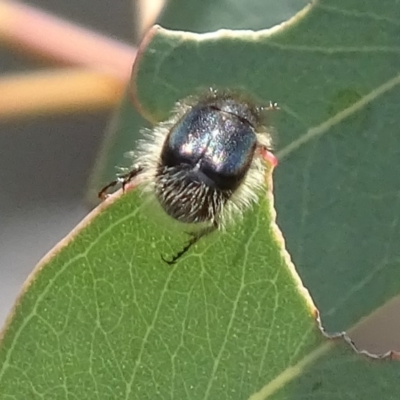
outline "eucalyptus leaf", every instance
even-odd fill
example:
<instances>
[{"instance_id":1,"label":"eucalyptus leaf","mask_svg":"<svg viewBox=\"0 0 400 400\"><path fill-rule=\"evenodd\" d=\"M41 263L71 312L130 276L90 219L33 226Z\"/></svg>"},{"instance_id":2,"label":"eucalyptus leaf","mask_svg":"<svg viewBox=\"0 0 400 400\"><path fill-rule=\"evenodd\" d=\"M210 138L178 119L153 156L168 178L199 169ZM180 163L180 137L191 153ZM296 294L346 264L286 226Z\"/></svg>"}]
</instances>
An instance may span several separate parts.
<instances>
[{"instance_id":1,"label":"eucalyptus leaf","mask_svg":"<svg viewBox=\"0 0 400 400\"><path fill-rule=\"evenodd\" d=\"M138 188L122 196L116 196L93 212L72 234L41 262L30 279L9 323L5 330L0 351L0 393L8 398L24 399L31 398L46 399L77 398L93 399L196 398L247 398L303 359L318 346L327 347L314 319L315 310L283 247L283 240L273 221L272 195L265 193L258 204L225 232L214 233L202 240L174 266L167 265L160 257L175 253L187 238L187 233L176 229L172 224Z\"/></svg>"},{"instance_id":2,"label":"eucalyptus leaf","mask_svg":"<svg viewBox=\"0 0 400 400\"><path fill-rule=\"evenodd\" d=\"M276 150L280 163L276 173L275 186L278 220L295 264L321 312L324 325L331 331L347 330L375 310L400 293L400 248L399 201L400 181L398 177L400 154L399 114L400 94L400 3L391 1L337 0L316 0L290 21L269 30L254 31L223 31L205 34L171 31L156 27L149 33L145 41L146 50L135 63L132 79L132 90L142 114L151 120L164 120L175 101L202 87L243 88L266 103L271 100L278 102L282 112L273 121L277 131Z\"/></svg>"},{"instance_id":3,"label":"eucalyptus leaf","mask_svg":"<svg viewBox=\"0 0 400 400\"><path fill-rule=\"evenodd\" d=\"M169 0L165 8L158 19L158 23L164 27L170 29L187 31L201 33L209 32L224 28L227 29L249 29L256 30L271 27L288 19L308 4L308 0L239 0L204 0L200 1L190 0Z\"/></svg>"},{"instance_id":4,"label":"eucalyptus leaf","mask_svg":"<svg viewBox=\"0 0 400 400\"><path fill-rule=\"evenodd\" d=\"M388 360L373 363L355 352L343 341L328 340L322 336L315 321L315 309L283 246L283 239L275 224L271 193L265 193L258 204L224 232L217 232L203 239L174 266L167 265L160 257L175 253L188 235L175 227L137 188L121 196L119 192L91 214L39 264L28 282L2 334L0 350L0 399L11 399L165 399L301 399L314 397L328 399L375 398L398 399L398 363Z\"/></svg>"},{"instance_id":5,"label":"eucalyptus leaf","mask_svg":"<svg viewBox=\"0 0 400 400\"><path fill-rule=\"evenodd\" d=\"M244 1L240 0L169 0L166 6L157 21L164 27L200 32L205 32L223 28L236 29L254 29L268 27L280 23L293 15L307 4L308 0L248 0ZM91 204L97 204L97 194L98 188L103 186L110 181L114 179L117 171L116 167L126 167L125 153L135 148L137 139L141 136L141 130L150 126L149 122L136 110L132 102L132 96L128 88L108 128L91 176L87 197Z\"/></svg>"},{"instance_id":6,"label":"eucalyptus leaf","mask_svg":"<svg viewBox=\"0 0 400 400\"><path fill-rule=\"evenodd\" d=\"M254 399L399 399L399 363L388 358L376 361L355 352L347 340L329 340L317 329L316 310L293 265L275 221L271 175L267 175L267 189L258 202L224 232L215 232L200 241L173 267L161 260L180 249L189 236L142 195L140 187L124 194L117 193L85 219L75 231L43 259L29 279L2 334L0 346L0 399ZM396 172L399 153L397 123L400 75L398 41L400 26L396 19L400 6L394 1L319 0L279 28L256 32L227 31L202 35L153 28L145 40L135 67L130 93L143 116L154 122L166 119L174 102L203 87L239 87L265 101L278 101L282 111L272 121L277 130L277 153L282 159L274 177L278 214L288 246L330 329L353 329L361 320L399 292L397 206L399 183ZM134 126L127 106L116 121L127 141Z\"/></svg>"}]
</instances>

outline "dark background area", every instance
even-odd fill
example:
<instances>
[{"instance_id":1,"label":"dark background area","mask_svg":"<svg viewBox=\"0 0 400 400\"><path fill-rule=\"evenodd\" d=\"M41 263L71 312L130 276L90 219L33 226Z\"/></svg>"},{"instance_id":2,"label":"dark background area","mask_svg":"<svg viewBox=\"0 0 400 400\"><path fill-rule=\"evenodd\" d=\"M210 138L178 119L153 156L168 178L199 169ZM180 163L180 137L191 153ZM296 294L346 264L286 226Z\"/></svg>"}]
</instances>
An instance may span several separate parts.
<instances>
[{"instance_id":1,"label":"dark background area","mask_svg":"<svg viewBox=\"0 0 400 400\"><path fill-rule=\"evenodd\" d=\"M1 326L23 283L28 275L40 258L71 230L87 213L91 207L84 201L84 195L93 164L112 111L107 112L66 116L55 116L23 120L0 121L0 326ZM78 0L31 0L24 2L38 7L85 26L129 43L133 43L133 21L132 2L127 0L87 0L83 2ZM50 67L33 61L15 52L0 47L0 74L14 73L18 71L31 70Z\"/></svg>"}]
</instances>

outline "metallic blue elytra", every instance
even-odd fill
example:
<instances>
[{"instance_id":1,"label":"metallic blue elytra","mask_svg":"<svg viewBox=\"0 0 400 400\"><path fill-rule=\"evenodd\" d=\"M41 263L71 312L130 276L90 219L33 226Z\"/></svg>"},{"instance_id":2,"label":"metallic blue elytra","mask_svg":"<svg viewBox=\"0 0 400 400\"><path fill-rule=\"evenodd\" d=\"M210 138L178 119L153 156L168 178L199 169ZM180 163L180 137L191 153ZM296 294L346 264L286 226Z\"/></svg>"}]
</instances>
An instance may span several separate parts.
<instances>
[{"instance_id":1,"label":"metallic blue elytra","mask_svg":"<svg viewBox=\"0 0 400 400\"><path fill-rule=\"evenodd\" d=\"M194 105L178 120L173 125L166 136L161 152L156 177L155 193L161 205L168 215L182 222L189 223L210 222L217 226L219 218L226 203L243 181L251 165L257 146L257 137L255 127L259 125L259 111L248 103L239 100L232 96L224 95L205 98Z\"/></svg>"},{"instance_id":2,"label":"metallic blue elytra","mask_svg":"<svg viewBox=\"0 0 400 400\"><path fill-rule=\"evenodd\" d=\"M162 152L161 157L163 167L173 167L180 166L185 168L188 180L201 182L210 187L224 191L233 191L239 186L251 164L257 144L257 137L252 124L255 118L250 109L242 104L238 104L233 99L215 100L213 102L194 106L173 128L166 139Z\"/></svg>"},{"instance_id":3,"label":"metallic blue elytra","mask_svg":"<svg viewBox=\"0 0 400 400\"><path fill-rule=\"evenodd\" d=\"M269 107L258 107L238 93L228 91L222 92L212 89L200 97L191 96L178 102L169 119L156 126L139 145L132 168L129 172L112 181L98 193L101 199L107 198L107 191L119 183L125 188L136 176L143 175L140 184L145 185L156 198L167 215L181 222L193 224L204 223L190 232L190 238L184 246L169 259L162 258L167 264L173 264L201 238L224 226L232 219L232 215L239 213L257 199L257 192L261 187L260 183L264 176L263 157L266 161L272 139L262 123L263 110L278 108L273 102Z\"/></svg>"}]
</instances>

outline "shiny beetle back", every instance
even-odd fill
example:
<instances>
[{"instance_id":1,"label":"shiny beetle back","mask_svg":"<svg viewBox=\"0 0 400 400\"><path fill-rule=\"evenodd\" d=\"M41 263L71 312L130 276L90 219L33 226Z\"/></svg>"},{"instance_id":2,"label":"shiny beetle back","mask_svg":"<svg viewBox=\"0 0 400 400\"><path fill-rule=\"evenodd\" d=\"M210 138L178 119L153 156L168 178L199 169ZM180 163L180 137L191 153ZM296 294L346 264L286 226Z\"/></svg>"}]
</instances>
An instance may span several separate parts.
<instances>
[{"instance_id":1,"label":"shiny beetle back","mask_svg":"<svg viewBox=\"0 0 400 400\"><path fill-rule=\"evenodd\" d=\"M195 105L176 122L167 135L161 153L156 176L156 194L160 203L166 212L174 218L186 223L213 222L233 193L241 184L252 162L257 145L257 137L253 124L257 123L257 112L246 103L241 103L230 97L207 99Z\"/></svg>"},{"instance_id":2,"label":"shiny beetle back","mask_svg":"<svg viewBox=\"0 0 400 400\"><path fill-rule=\"evenodd\" d=\"M252 160L257 143L257 139L254 129L247 119L227 111L220 110L214 105L200 105L195 107L174 126L166 139L161 155L160 168L182 166L187 168L187 179L203 183L218 190L235 190L238 186L246 173Z\"/></svg>"},{"instance_id":3,"label":"shiny beetle back","mask_svg":"<svg viewBox=\"0 0 400 400\"><path fill-rule=\"evenodd\" d=\"M256 201L265 181L266 164L276 165L276 158L270 153L271 145L271 135L261 121L265 110L276 109L278 105L271 103L265 107L255 106L253 102L236 92L211 90L199 96L192 96L177 102L169 119L149 130L140 144L138 150L131 153L134 160L131 170L120 178L113 181L100 191L100 197L104 196L108 189L121 182L124 188L137 174L141 176L140 182L145 190L153 195L166 213L177 221L192 224L203 223L193 228L187 244L169 260L162 258L169 264L173 264L201 238L218 229L222 229L236 216L240 215Z\"/></svg>"}]
</instances>

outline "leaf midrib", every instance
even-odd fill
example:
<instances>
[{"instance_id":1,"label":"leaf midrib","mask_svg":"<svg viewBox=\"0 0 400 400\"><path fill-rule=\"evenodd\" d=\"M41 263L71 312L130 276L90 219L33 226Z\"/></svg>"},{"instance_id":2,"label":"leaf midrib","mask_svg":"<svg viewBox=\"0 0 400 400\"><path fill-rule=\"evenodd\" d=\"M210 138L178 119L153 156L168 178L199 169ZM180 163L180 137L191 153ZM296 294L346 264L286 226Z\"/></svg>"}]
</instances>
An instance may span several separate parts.
<instances>
[{"instance_id":1,"label":"leaf midrib","mask_svg":"<svg viewBox=\"0 0 400 400\"><path fill-rule=\"evenodd\" d=\"M332 128L362 109L400 84L400 72L398 75L379 86L362 97L350 106L342 110L330 118L320 124L309 129L295 140L281 150L276 153L279 160L285 159L285 158L298 149L312 140L317 139L326 133Z\"/></svg>"}]
</instances>

